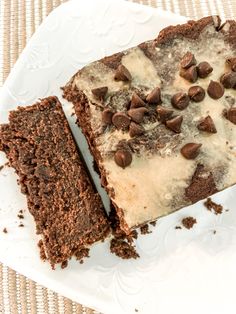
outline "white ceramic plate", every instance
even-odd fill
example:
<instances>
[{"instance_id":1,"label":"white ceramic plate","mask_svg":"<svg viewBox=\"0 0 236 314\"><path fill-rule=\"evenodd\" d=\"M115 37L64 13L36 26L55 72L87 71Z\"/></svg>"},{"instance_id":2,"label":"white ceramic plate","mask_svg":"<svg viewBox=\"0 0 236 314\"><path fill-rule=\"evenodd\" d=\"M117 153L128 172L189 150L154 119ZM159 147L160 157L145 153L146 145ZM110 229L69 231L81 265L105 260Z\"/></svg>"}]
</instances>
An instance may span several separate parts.
<instances>
[{"instance_id":1,"label":"white ceramic plate","mask_svg":"<svg viewBox=\"0 0 236 314\"><path fill-rule=\"evenodd\" d=\"M236 306L235 295L236 269L236 205L235 187L213 197L229 211L217 216L206 210L201 203L184 209L160 220L150 235L140 236L137 242L137 248L141 257L137 260L124 261L109 253L109 242L93 246L90 256L82 266L73 259L65 270L57 269L53 272L47 263L43 263L39 258L34 222L31 216L25 210L24 228L19 228L18 210L26 208L26 201L16 182L17 177L12 169L5 167L0 173L0 261L41 284L69 298L107 314L135 313L135 308L140 313L150 314L195 313L232 313ZM30 41L11 73L0 94L0 122L6 122L8 111L20 105L30 104L43 97L50 95L61 95L60 89L78 69L91 61L135 45L145 40L154 38L160 29L170 24L184 22L185 18L173 14L127 2L110 0L74 0L59 7L47 18ZM90 171L93 166L85 143L71 117L71 105L62 100L69 122L86 158ZM192 230L176 230L175 226L187 215L195 216L198 222ZM5 162L4 155L0 154L0 166ZM5 227L8 231L7 235L1 231ZM100 182L95 178L98 187Z\"/></svg>"}]
</instances>

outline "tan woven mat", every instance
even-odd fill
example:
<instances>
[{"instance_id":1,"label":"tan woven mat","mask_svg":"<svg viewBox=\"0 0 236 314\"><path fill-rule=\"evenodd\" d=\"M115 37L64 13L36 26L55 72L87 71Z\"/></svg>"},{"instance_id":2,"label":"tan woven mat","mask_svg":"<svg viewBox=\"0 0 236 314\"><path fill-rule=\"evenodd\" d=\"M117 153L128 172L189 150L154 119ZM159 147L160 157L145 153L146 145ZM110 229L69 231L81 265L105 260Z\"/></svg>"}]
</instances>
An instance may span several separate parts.
<instances>
[{"instance_id":1,"label":"tan woven mat","mask_svg":"<svg viewBox=\"0 0 236 314\"><path fill-rule=\"evenodd\" d=\"M42 21L50 12L53 8L68 0L0 0L0 87L8 75L11 69L28 40ZM25 314L29 313L46 314L68 313L66 314L97 313L90 309L86 308L43 287L10 269L0 263L0 313L6 314L11 313L16 314L20 313ZM221 15L223 19L236 17L236 0L137 0L133 1L167 10L196 19L205 15L216 14Z\"/></svg>"}]
</instances>

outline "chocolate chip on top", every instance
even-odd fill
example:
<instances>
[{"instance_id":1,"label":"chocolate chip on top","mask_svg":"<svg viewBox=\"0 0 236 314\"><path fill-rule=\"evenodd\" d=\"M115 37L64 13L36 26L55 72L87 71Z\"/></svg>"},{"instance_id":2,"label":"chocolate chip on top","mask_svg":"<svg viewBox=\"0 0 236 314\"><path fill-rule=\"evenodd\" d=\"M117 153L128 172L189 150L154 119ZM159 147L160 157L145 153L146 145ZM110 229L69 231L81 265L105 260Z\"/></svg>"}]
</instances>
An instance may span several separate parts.
<instances>
[{"instance_id":1,"label":"chocolate chip on top","mask_svg":"<svg viewBox=\"0 0 236 314\"><path fill-rule=\"evenodd\" d=\"M236 72L230 71L226 73L225 73L221 76L220 80L223 86L228 89L230 88L234 88L236 85Z\"/></svg>"},{"instance_id":2,"label":"chocolate chip on top","mask_svg":"<svg viewBox=\"0 0 236 314\"><path fill-rule=\"evenodd\" d=\"M212 66L207 62L205 61L200 63L199 63L197 67L198 76L201 78L206 78L213 70Z\"/></svg>"},{"instance_id":3,"label":"chocolate chip on top","mask_svg":"<svg viewBox=\"0 0 236 314\"><path fill-rule=\"evenodd\" d=\"M224 87L220 82L214 81L211 80L207 89L208 95L212 98L216 100L217 99L221 98L224 94Z\"/></svg>"},{"instance_id":4,"label":"chocolate chip on top","mask_svg":"<svg viewBox=\"0 0 236 314\"><path fill-rule=\"evenodd\" d=\"M95 88L91 90L93 95L98 99L100 100L104 100L106 95L108 91L108 87L104 86L104 87Z\"/></svg>"},{"instance_id":5,"label":"chocolate chip on top","mask_svg":"<svg viewBox=\"0 0 236 314\"><path fill-rule=\"evenodd\" d=\"M102 122L107 125L113 124L112 123L112 118L114 114L114 111L112 109L108 108L106 108L102 113Z\"/></svg>"},{"instance_id":6,"label":"chocolate chip on top","mask_svg":"<svg viewBox=\"0 0 236 314\"><path fill-rule=\"evenodd\" d=\"M159 87L157 87L154 89L147 95L146 100L149 104L154 104L158 105L161 104L161 91Z\"/></svg>"},{"instance_id":7,"label":"chocolate chip on top","mask_svg":"<svg viewBox=\"0 0 236 314\"><path fill-rule=\"evenodd\" d=\"M158 114L158 119L162 122L166 122L172 115L174 111L170 109L166 108L162 106L157 106L157 109L156 110Z\"/></svg>"},{"instance_id":8,"label":"chocolate chip on top","mask_svg":"<svg viewBox=\"0 0 236 314\"><path fill-rule=\"evenodd\" d=\"M144 107L146 106L145 102L139 97L137 93L134 92L131 99L131 103L130 107L131 109L135 108Z\"/></svg>"},{"instance_id":9,"label":"chocolate chip on top","mask_svg":"<svg viewBox=\"0 0 236 314\"><path fill-rule=\"evenodd\" d=\"M179 74L182 77L188 81L192 83L195 83L197 81L198 77L197 67L193 65L193 66L190 67L186 69L181 68Z\"/></svg>"},{"instance_id":10,"label":"chocolate chip on top","mask_svg":"<svg viewBox=\"0 0 236 314\"><path fill-rule=\"evenodd\" d=\"M138 108L134 108L127 111L129 112L127 112L129 116L133 121L137 123L141 123L143 121L144 115L144 114L148 112L148 109L144 107L140 107Z\"/></svg>"},{"instance_id":11,"label":"chocolate chip on top","mask_svg":"<svg viewBox=\"0 0 236 314\"><path fill-rule=\"evenodd\" d=\"M168 128L176 133L180 133L181 131L181 126L183 121L183 117L181 116L177 116L171 119L166 121L166 124L167 128Z\"/></svg>"},{"instance_id":12,"label":"chocolate chip on top","mask_svg":"<svg viewBox=\"0 0 236 314\"><path fill-rule=\"evenodd\" d=\"M131 122L129 128L129 133L130 137L132 137L139 136L144 134L145 130L143 126L132 121Z\"/></svg>"},{"instance_id":13,"label":"chocolate chip on top","mask_svg":"<svg viewBox=\"0 0 236 314\"><path fill-rule=\"evenodd\" d=\"M191 67L192 65L196 65L196 63L197 63L195 58L193 54L192 53L188 51L183 57L181 60L180 65L181 67L185 69Z\"/></svg>"},{"instance_id":14,"label":"chocolate chip on top","mask_svg":"<svg viewBox=\"0 0 236 314\"><path fill-rule=\"evenodd\" d=\"M205 91L202 87L198 86L194 86L190 87L188 91L188 95L190 99L191 100L195 102L201 102L205 97Z\"/></svg>"},{"instance_id":15,"label":"chocolate chip on top","mask_svg":"<svg viewBox=\"0 0 236 314\"><path fill-rule=\"evenodd\" d=\"M125 113L121 112L118 112L114 114L112 118L112 123L115 125L117 129L121 129L123 130L128 128L130 124L130 119Z\"/></svg>"},{"instance_id":16,"label":"chocolate chip on top","mask_svg":"<svg viewBox=\"0 0 236 314\"><path fill-rule=\"evenodd\" d=\"M124 168L130 165L132 161L132 155L130 151L124 148L122 149L118 149L115 154L114 157L114 159L117 165L120 167Z\"/></svg>"},{"instance_id":17,"label":"chocolate chip on top","mask_svg":"<svg viewBox=\"0 0 236 314\"><path fill-rule=\"evenodd\" d=\"M187 159L194 159L198 156L200 152L200 148L202 145L203 144L193 143L189 143L185 145L181 148L181 154Z\"/></svg>"},{"instance_id":18,"label":"chocolate chip on top","mask_svg":"<svg viewBox=\"0 0 236 314\"><path fill-rule=\"evenodd\" d=\"M190 98L189 100L189 96L185 93L181 92L180 92L176 93L176 94L172 96L171 101L172 104L174 108L181 110L185 109L189 104Z\"/></svg>"},{"instance_id":19,"label":"chocolate chip on top","mask_svg":"<svg viewBox=\"0 0 236 314\"><path fill-rule=\"evenodd\" d=\"M124 65L120 64L116 70L115 73L114 79L118 81L131 81L132 79L132 77L129 71Z\"/></svg>"},{"instance_id":20,"label":"chocolate chip on top","mask_svg":"<svg viewBox=\"0 0 236 314\"><path fill-rule=\"evenodd\" d=\"M197 126L200 131L204 131L210 133L217 133L217 131L213 120L208 114L208 116L202 119Z\"/></svg>"},{"instance_id":21,"label":"chocolate chip on top","mask_svg":"<svg viewBox=\"0 0 236 314\"><path fill-rule=\"evenodd\" d=\"M227 63L230 67L232 71L236 72L236 57L230 57L232 58L228 58L226 61Z\"/></svg>"},{"instance_id":22,"label":"chocolate chip on top","mask_svg":"<svg viewBox=\"0 0 236 314\"><path fill-rule=\"evenodd\" d=\"M226 118L227 119L231 122L236 125L236 107L231 107L231 108L227 110L225 109L223 112L223 114Z\"/></svg>"}]
</instances>

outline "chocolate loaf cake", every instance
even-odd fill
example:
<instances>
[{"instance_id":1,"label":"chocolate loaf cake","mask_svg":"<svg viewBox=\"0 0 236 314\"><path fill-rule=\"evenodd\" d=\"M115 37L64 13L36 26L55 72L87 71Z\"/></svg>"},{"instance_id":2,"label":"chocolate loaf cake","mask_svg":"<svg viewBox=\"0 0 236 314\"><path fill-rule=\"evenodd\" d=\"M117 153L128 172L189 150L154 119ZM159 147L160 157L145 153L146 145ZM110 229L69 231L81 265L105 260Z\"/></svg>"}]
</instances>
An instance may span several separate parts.
<instances>
[{"instance_id":1,"label":"chocolate loaf cake","mask_svg":"<svg viewBox=\"0 0 236 314\"><path fill-rule=\"evenodd\" d=\"M122 228L127 234L134 227L162 216L207 197L236 183L236 107L235 103L236 91L236 22L232 20L222 24L218 15L180 25L168 27L160 32L156 39L143 43L138 46L89 64L77 72L63 89L65 98L73 103L79 124L89 143L91 151L100 171L102 184L106 189L119 216Z\"/></svg>"},{"instance_id":2,"label":"chocolate loaf cake","mask_svg":"<svg viewBox=\"0 0 236 314\"><path fill-rule=\"evenodd\" d=\"M56 97L49 97L31 106L25 107L20 107L16 110L10 112L8 124L1 125L0 132L0 149L5 152L11 165L18 174L22 192L27 196L28 207L35 220L37 232L42 238L39 243L42 257L48 258L53 268L56 263L62 263L63 267L67 264L67 260L73 256L80 259L88 255L88 246L97 241L105 239L109 232L109 224L99 195L95 192L81 160L60 103Z\"/></svg>"}]
</instances>

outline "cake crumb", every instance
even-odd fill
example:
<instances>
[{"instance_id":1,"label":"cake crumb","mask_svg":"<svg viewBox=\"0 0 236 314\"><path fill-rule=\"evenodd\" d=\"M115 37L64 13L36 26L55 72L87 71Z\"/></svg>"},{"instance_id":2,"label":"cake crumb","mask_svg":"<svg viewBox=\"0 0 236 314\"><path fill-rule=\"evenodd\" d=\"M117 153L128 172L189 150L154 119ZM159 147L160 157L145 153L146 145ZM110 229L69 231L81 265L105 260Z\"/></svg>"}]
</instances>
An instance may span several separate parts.
<instances>
[{"instance_id":1,"label":"cake crumb","mask_svg":"<svg viewBox=\"0 0 236 314\"><path fill-rule=\"evenodd\" d=\"M157 222L155 221L150 222L151 225L155 227Z\"/></svg>"},{"instance_id":2,"label":"cake crumb","mask_svg":"<svg viewBox=\"0 0 236 314\"><path fill-rule=\"evenodd\" d=\"M23 209L19 210L19 214L23 214L23 210L21 210Z\"/></svg>"},{"instance_id":3,"label":"cake crumb","mask_svg":"<svg viewBox=\"0 0 236 314\"><path fill-rule=\"evenodd\" d=\"M148 224L146 224L142 226L141 225L140 230L141 234L144 235L151 233L151 231L149 231L149 227Z\"/></svg>"},{"instance_id":4,"label":"cake crumb","mask_svg":"<svg viewBox=\"0 0 236 314\"><path fill-rule=\"evenodd\" d=\"M81 264L85 263L84 262L84 260L82 259L78 262Z\"/></svg>"},{"instance_id":5,"label":"cake crumb","mask_svg":"<svg viewBox=\"0 0 236 314\"><path fill-rule=\"evenodd\" d=\"M3 230L3 233L8 233L6 226Z\"/></svg>"},{"instance_id":6,"label":"cake crumb","mask_svg":"<svg viewBox=\"0 0 236 314\"><path fill-rule=\"evenodd\" d=\"M9 162L6 162L6 163L0 166L0 171L5 167L10 166Z\"/></svg>"},{"instance_id":7,"label":"cake crumb","mask_svg":"<svg viewBox=\"0 0 236 314\"><path fill-rule=\"evenodd\" d=\"M67 267L68 265L68 261L66 260L62 262L61 265L61 269L63 269Z\"/></svg>"},{"instance_id":8,"label":"cake crumb","mask_svg":"<svg viewBox=\"0 0 236 314\"><path fill-rule=\"evenodd\" d=\"M221 214L222 214L223 210L223 206L214 202L213 202L211 198L209 198L204 202L204 206L210 211L212 211L213 210L216 215Z\"/></svg>"},{"instance_id":9,"label":"cake crumb","mask_svg":"<svg viewBox=\"0 0 236 314\"><path fill-rule=\"evenodd\" d=\"M216 230L213 230L213 234L216 234Z\"/></svg>"},{"instance_id":10,"label":"cake crumb","mask_svg":"<svg viewBox=\"0 0 236 314\"><path fill-rule=\"evenodd\" d=\"M25 224L21 223L17 226L20 227L24 227L24 225Z\"/></svg>"},{"instance_id":11,"label":"cake crumb","mask_svg":"<svg viewBox=\"0 0 236 314\"><path fill-rule=\"evenodd\" d=\"M17 215L19 219L24 219L24 215L20 214Z\"/></svg>"},{"instance_id":12,"label":"cake crumb","mask_svg":"<svg viewBox=\"0 0 236 314\"><path fill-rule=\"evenodd\" d=\"M39 240L38 245L40 253L40 258L44 261L48 260L47 259L43 244L43 241L41 240Z\"/></svg>"},{"instance_id":13,"label":"cake crumb","mask_svg":"<svg viewBox=\"0 0 236 314\"><path fill-rule=\"evenodd\" d=\"M137 230L132 230L131 234L129 235L133 238L131 239L137 239L138 237L138 235Z\"/></svg>"},{"instance_id":14,"label":"cake crumb","mask_svg":"<svg viewBox=\"0 0 236 314\"><path fill-rule=\"evenodd\" d=\"M197 223L197 220L194 218L190 216L182 219L182 223L185 228L190 229L194 226L193 225Z\"/></svg>"},{"instance_id":15,"label":"cake crumb","mask_svg":"<svg viewBox=\"0 0 236 314\"><path fill-rule=\"evenodd\" d=\"M138 312L138 309L135 309L135 312Z\"/></svg>"},{"instance_id":16,"label":"cake crumb","mask_svg":"<svg viewBox=\"0 0 236 314\"><path fill-rule=\"evenodd\" d=\"M175 229L182 229L182 227L180 226L175 226Z\"/></svg>"},{"instance_id":17,"label":"cake crumb","mask_svg":"<svg viewBox=\"0 0 236 314\"><path fill-rule=\"evenodd\" d=\"M76 258L76 260L80 261L81 260L86 257L89 257L89 248L81 247L81 248L77 250L74 254Z\"/></svg>"},{"instance_id":18,"label":"cake crumb","mask_svg":"<svg viewBox=\"0 0 236 314\"><path fill-rule=\"evenodd\" d=\"M131 259L131 258L135 259L141 256L136 252L135 247L131 244L122 239L117 238L113 238L110 243L110 251L117 256L122 258L123 259Z\"/></svg>"}]
</instances>

